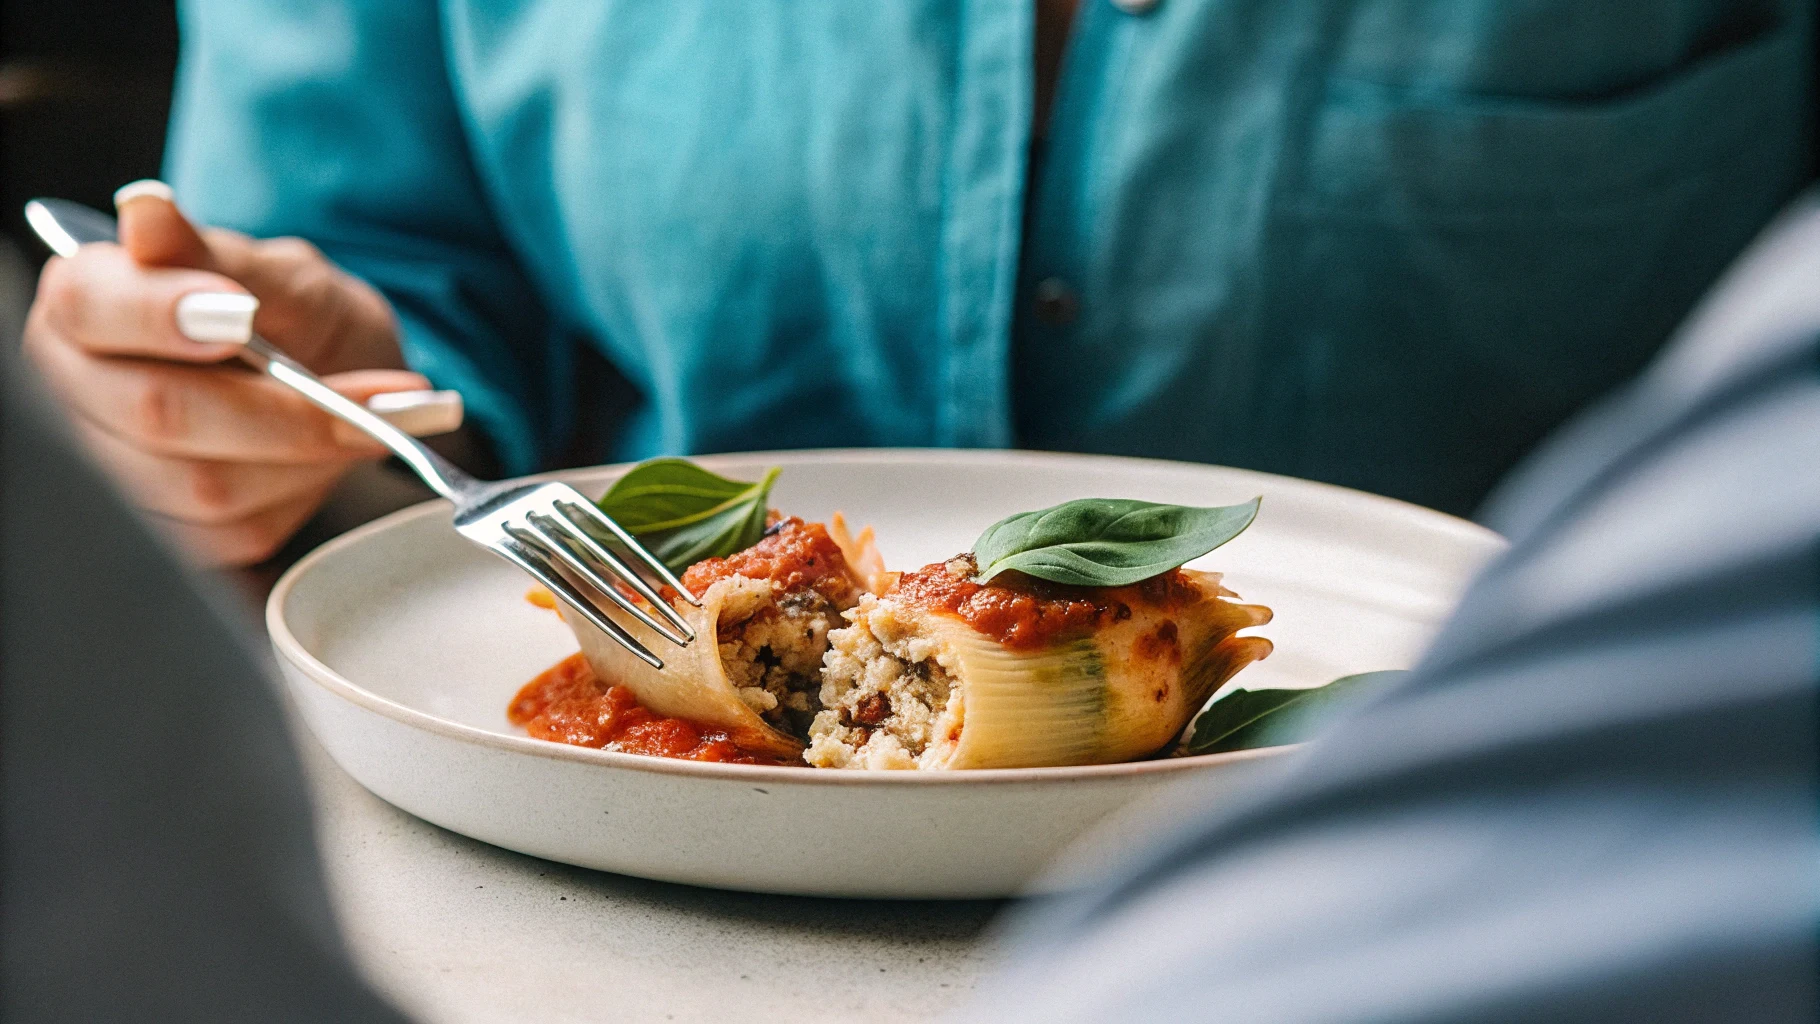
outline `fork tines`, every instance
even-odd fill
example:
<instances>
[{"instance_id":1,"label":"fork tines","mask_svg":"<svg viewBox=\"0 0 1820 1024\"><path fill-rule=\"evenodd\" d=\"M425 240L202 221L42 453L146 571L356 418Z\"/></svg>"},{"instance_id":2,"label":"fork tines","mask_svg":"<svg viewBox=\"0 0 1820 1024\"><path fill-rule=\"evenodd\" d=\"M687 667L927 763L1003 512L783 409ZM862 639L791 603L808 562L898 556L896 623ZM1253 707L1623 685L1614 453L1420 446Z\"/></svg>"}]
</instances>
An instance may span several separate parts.
<instances>
[{"instance_id":1,"label":"fork tines","mask_svg":"<svg viewBox=\"0 0 1820 1024\"><path fill-rule=\"evenodd\" d=\"M604 611L598 600L585 593L576 580L676 646L686 646L697 637L691 626L636 570L597 537L597 530L610 534L633 559L690 603L700 603L667 568L618 525L575 492L573 496L556 494L524 511L522 522L502 524L506 536L496 548L622 646L655 668L663 668L663 661ZM655 611L664 621L660 622L647 608Z\"/></svg>"}]
</instances>

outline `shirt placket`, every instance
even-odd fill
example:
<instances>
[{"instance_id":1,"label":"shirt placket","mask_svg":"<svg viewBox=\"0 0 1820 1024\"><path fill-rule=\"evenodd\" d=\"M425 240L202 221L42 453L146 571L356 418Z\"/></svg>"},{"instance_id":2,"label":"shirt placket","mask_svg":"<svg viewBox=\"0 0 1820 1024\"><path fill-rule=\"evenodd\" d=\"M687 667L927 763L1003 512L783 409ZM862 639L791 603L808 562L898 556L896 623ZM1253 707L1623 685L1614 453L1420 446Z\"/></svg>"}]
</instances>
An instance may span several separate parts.
<instances>
[{"instance_id":1,"label":"shirt placket","mask_svg":"<svg viewBox=\"0 0 1820 1024\"><path fill-rule=\"evenodd\" d=\"M938 438L942 444L961 447L1009 447L1012 443L1010 379L1010 336L1017 281L1022 213L1031 125L1033 0L968 0L961 4L943 225L940 320L944 350Z\"/></svg>"}]
</instances>

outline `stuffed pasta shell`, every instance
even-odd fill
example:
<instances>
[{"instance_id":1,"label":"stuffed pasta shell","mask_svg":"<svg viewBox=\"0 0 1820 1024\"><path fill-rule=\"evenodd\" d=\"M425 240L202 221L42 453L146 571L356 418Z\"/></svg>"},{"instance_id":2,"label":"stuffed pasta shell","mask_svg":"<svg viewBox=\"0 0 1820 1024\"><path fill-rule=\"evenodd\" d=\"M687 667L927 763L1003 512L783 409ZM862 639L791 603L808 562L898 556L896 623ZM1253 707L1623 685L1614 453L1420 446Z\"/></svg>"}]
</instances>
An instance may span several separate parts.
<instances>
[{"instance_id":1,"label":"stuffed pasta shell","mask_svg":"<svg viewBox=\"0 0 1820 1024\"><path fill-rule=\"evenodd\" d=\"M888 571L868 527L854 536L838 513L825 525L783 515L767 505L775 470L756 483L727 480L683 460L659 459L637 467L619 479L599 503L676 573L696 604L673 592L664 595L697 636L680 649L629 615L607 612L648 649L665 651L662 670L635 657L566 606L559 608L582 651L521 688L508 710L509 720L546 739L658 756L833 768L930 770L1087 765L1142 759L1168 749L1223 682L1273 649L1269 640L1240 633L1271 620L1268 608L1241 603L1216 574L1180 568L1244 532L1261 503L1205 508L1112 498L1085 498L1005 518L987 528L967 553L908 574Z\"/></svg>"},{"instance_id":2,"label":"stuffed pasta shell","mask_svg":"<svg viewBox=\"0 0 1820 1024\"><path fill-rule=\"evenodd\" d=\"M695 631L698 639L682 650L663 644L651 629L625 615L616 618L648 648L666 650L667 667L659 671L638 659L564 605L561 609L596 677L631 690L640 705L652 712L721 730L744 750L795 760L803 748L802 738L819 707L822 664L831 631L842 625L841 613L856 606L865 584L838 542L822 524L778 517L755 545L728 556L696 562L683 574L682 581L701 602L700 608L678 599L671 603Z\"/></svg>"},{"instance_id":3,"label":"stuffed pasta shell","mask_svg":"<svg viewBox=\"0 0 1820 1024\"><path fill-rule=\"evenodd\" d=\"M1270 620L1268 608L1238 603L1214 573L1175 569L1125 587L1090 587L1055 583L1009 571L980 584L974 556L968 554L903 575L881 596L865 596L845 615L848 625L832 631L806 761L818 767L889 769L1007 768L1111 763L1149 756L1168 746L1223 682L1273 649L1269 640L1236 634Z\"/></svg>"}]
</instances>

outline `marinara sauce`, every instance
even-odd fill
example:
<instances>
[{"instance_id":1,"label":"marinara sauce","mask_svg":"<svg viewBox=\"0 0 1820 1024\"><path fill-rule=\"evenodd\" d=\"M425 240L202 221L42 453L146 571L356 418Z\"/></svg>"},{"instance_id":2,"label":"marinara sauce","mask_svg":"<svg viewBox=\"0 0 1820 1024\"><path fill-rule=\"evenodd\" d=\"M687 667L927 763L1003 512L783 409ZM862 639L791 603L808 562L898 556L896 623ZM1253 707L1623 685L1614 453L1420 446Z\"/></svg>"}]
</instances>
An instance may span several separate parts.
<instances>
[{"instance_id":1,"label":"marinara sauce","mask_svg":"<svg viewBox=\"0 0 1820 1024\"><path fill-rule=\"evenodd\" d=\"M823 525L792 516L775 520L756 544L724 558L709 558L689 566L682 578L685 587L699 598L718 580L735 576L770 582L779 593L793 594L812 589L837 606L851 605L857 584L842 552Z\"/></svg>"},{"instance_id":2,"label":"marinara sauce","mask_svg":"<svg viewBox=\"0 0 1820 1024\"><path fill-rule=\"evenodd\" d=\"M780 765L788 762L742 750L724 733L684 719L659 716L642 707L627 687L604 684L579 652L552 667L521 688L508 709L508 718L534 738L594 748L661 757L725 763Z\"/></svg>"},{"instance_id":3,"label":"marinara sauce","mask_svg":"<svg viewBox=\"0 0 1820 1024\"><path fill-rule=\"evenodd\" d=\"M970 553L902 576L891 593L910 604L959 616L975 630L1011 648L1035 648L1059 639L1088 634L1102 625L1131 618L1134 606L1167 611L1188 605L1202 596L1199 586L1178 568L1126 587L1087 587L1054 583L1013 571L1003 572L986 585L972 581L978 567Z\"/></svg>"}]
</instances>

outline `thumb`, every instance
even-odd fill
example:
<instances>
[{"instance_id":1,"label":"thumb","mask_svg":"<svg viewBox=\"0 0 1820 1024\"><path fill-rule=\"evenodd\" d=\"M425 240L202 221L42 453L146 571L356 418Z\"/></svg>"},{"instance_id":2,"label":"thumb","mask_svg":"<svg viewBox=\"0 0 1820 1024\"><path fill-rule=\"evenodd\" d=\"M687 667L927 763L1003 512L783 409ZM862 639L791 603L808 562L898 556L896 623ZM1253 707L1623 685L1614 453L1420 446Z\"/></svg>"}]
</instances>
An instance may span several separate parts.
<instances>
[{"instance_id":1,"label":"thumb","mask_svg":"<svg viewBox=\"0 0 1820 1024\"><path fill-rule=\"evenodd\" d=\"M119 217L120 243L140 266L213 269L213 261L209 248L196 228L177 207L170 187L161 181L147 180L127 185L116 193L115 202Z\"/></svg>"}]
</instances>

